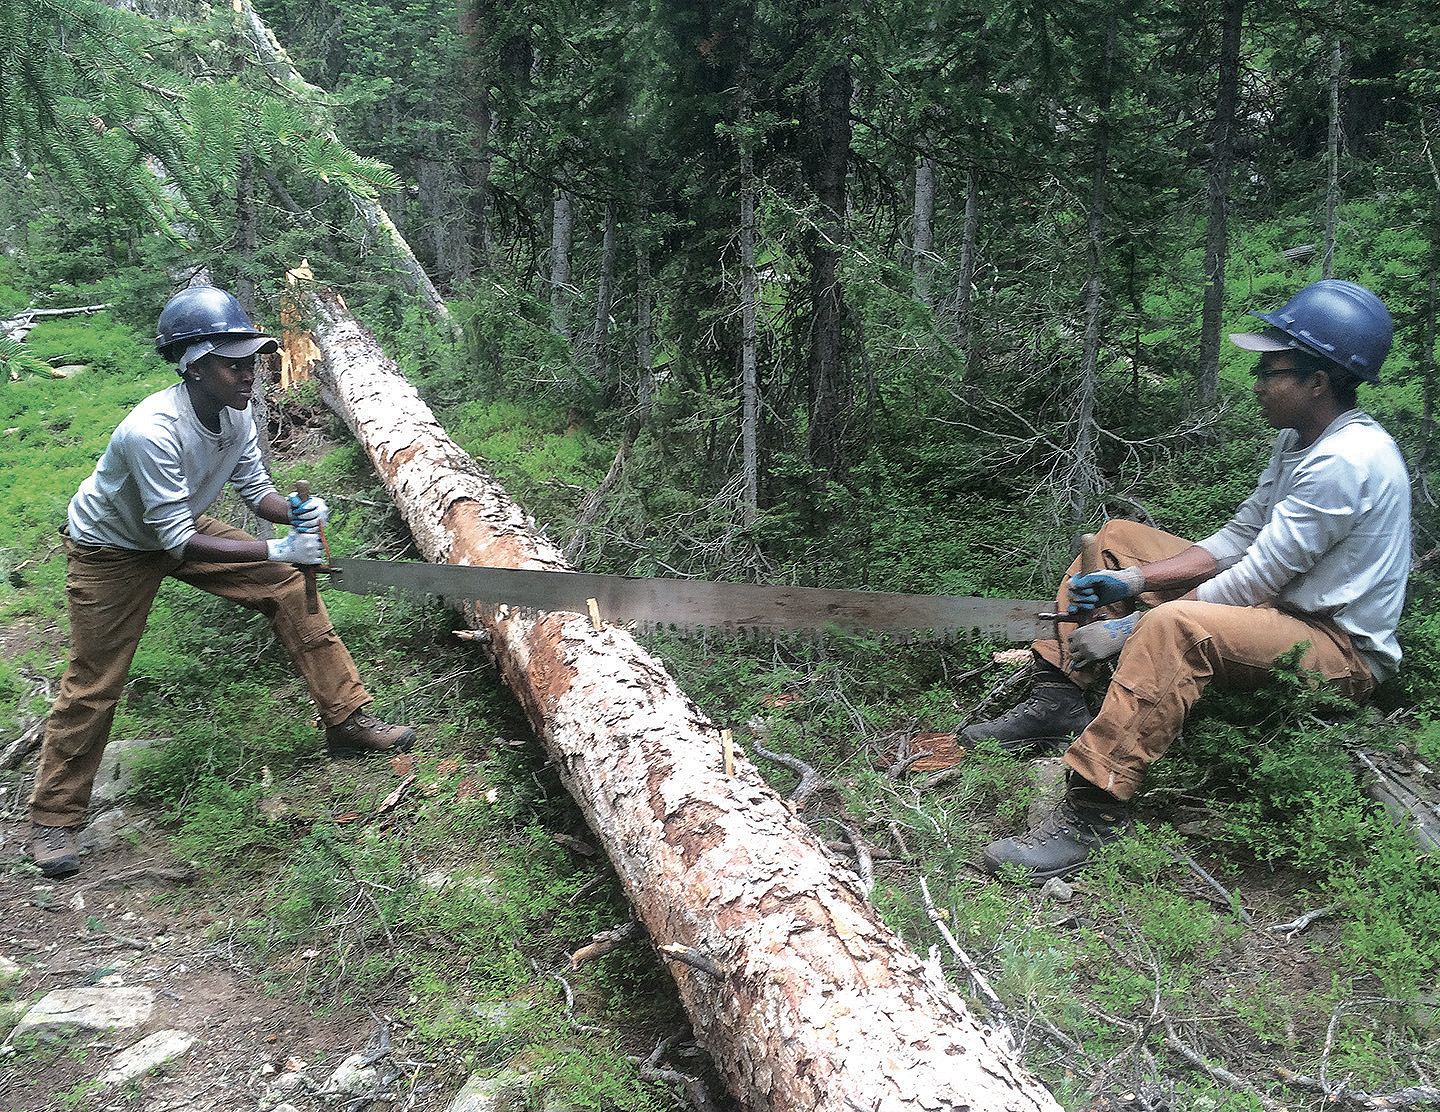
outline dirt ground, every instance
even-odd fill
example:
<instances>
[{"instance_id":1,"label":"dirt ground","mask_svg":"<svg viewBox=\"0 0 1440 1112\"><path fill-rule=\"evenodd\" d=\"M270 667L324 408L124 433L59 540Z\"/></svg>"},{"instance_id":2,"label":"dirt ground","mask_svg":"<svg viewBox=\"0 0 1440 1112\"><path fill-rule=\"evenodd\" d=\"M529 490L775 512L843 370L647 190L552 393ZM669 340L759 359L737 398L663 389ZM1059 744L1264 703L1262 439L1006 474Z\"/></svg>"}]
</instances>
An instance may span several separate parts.
<instances>
[{"instance_id":1,"label":"dirt ground","mask_svg":"<svg viewBox=\"0 0 1440 1112\"><path fill-rule=\"evenodd\" d=\"M54 990L98 983L145 987L155 991L153 1012L141 1027L98 1035L85 1034L0 1057L0 1108L29 1112L87 1110L247 1112L284 1100L303 1112L322 1106L315 1093L344 1058L377 1045L383 1033L391 1039L392 1051L380 1061L381 1075L398 1074L386 1087L395 1109L445 1109L464 1080L451 1063L425 1059L423 1048L407 1046L404 1029L363 1008L318 1009L290 994L274 994L206 931L215 920L189 888L194 883L154 839L142 837L84 857L82 872L65 881L48 881L19 859L28 824L9 805L0 824L0 954L24 969L15 995L26 1000ZM147 1035L162 1030L186 1031L198 1040L185 1055L135 1082L101 1089L94 1083L116 1053Z\"/></svg>"}]
</instances>

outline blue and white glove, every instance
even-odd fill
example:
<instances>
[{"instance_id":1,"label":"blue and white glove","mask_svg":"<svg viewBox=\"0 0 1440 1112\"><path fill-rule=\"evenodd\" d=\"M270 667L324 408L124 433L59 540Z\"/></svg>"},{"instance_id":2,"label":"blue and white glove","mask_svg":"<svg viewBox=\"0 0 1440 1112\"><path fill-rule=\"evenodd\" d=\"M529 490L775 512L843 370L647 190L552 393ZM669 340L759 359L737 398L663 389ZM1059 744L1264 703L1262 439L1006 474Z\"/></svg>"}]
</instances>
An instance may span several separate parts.
<instances>
[{"instance_id":1,"label":"blue and white glove","mask_svg":"<svg viewBox=\"0 0 1440 1112\"><path fill-rule=\"evenodd\" d=\"M1072 577L1069 582L1068 613L1088 613L1099 607L1128 599L1141 593L1145 586L1145 575L1138 566L1120 569L1098 571Z\"/></svg>"},{"instance_id":2,"label":"blue and white glove","mask_svg":"<svg viewBox=\"0 0 1440 1112\"><path fill-rule=\"evenodd\" d=\"M318 532L303 532L297 529L293 529L282 538L268 540L269 560L305 565L321 564L323 552Z\"/></svg>"},{"instance_id":3,"label":"blue and white glove","mask_svg":"<svg viewBox=\"0 0 1440 1112\"><path fill-rule=\"evenodd\" d=\"M1071 659L1071 670L1087 667L1113 658L1119 654L1125 642L1133 631L1140 617L1138 613L1111 620L1091 623L1077 628L1068 636L1068 646Z\"/></svg>"},{"instance_id":4,"label":"blue and white glove","mask_svg":"<svg viewBox=\"0 0 1440 1112\"><path fill-rule=\"evenodd\" d=\"M288 498L290 508L289 513L290 524L294 529L304 532L315 533L328 522L328 507L324 499L318 496L313 496L302 502L297 494L292 492Z\"/></svg>"}]
</instances>

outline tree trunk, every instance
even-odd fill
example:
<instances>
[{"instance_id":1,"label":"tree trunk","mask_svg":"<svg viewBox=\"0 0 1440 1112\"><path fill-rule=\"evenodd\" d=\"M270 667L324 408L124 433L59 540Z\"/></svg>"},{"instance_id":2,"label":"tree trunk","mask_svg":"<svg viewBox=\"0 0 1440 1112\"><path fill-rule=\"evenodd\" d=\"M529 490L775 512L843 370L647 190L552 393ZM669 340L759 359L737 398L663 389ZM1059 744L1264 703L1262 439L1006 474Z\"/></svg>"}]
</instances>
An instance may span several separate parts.
<instances>
[{"instance_id":1,"label":"tree trunk","mask_svg":"<svg viewBox=\"0 0 1440 1112\"><path fill-rule=\"evenodd\" d=\"M1219 361L1227 259L1229 190L1233 159L1235 123L1239 92L1239 59L1245 0L1221 0L1223 24L1213 138L1213 151L1208 178L1209 209L1204 267L1205 272L1197 395L1200 409L1213 409L1218 399Z\"/></svg>"},{"instance_id":2,"label":"tree trunk","mask_svg":"<svg viewBox=\"0 0 1440 1112\"><path fill-rule=\"evenodd\" d=\"M834 478L845 471L844 433L850 404L843 343L843 305L838 273L839 245L843 242L846 205L846 175L851 135L849 121L851 82L849 64L843 61L825 70L819 81L815 152L808 168L819 205L818 226L810 232L808 253L811 271L811 329L809 353L810 407L808 454L809 462Z\"/></svg>"},{"instance_id":3,"label":"tree trunk","mask_svg":"<svg viewBox=\"0 0 1440 1112\"><path fill-rule=\"evenodd\" d=\"M855 1109L1060 1111L1054 1099L1014 1058L1005 1041L976 1022L933 964L921 961L869 906L853 873L828 851L740 752L729 775L722 768L720 732L627 632L577 615L482 608L471 616L489 634L488 651L535 726L569 791L575 796L657 947L680 947L708 970L672 960L670 968L695 1031L742 1108L851 1112ZM319 375L326 398L360 439L426 558L438 561L565 570L562 554L531 525L524 511L447 436L417 394L333 294L316 292L310 298L324 362Z\"/></svg>"},{"instance_id":4,"label":"tree trunk","mask_svg":"<svg viewBox=\"0 0 1440 1112\"><path fill-rule=\"evenodd\" d=\"M742 323L741 346L741 385L742 407L741 424L743 493L746 527L753 525L758 513L758 468L757 435L758 413L757 324L758 287L755 259L755 178L752 129L754 124L750 103L749 69L742 71L739 112L740 162L740 189L741 313Z\"/></svg>"},{"instance_id":5,"label":"tree trunk","mask_svg":"<svg viewBox=\"0 0 1440 1112\"><path fill-rule=\"evenodd\" d=\"M653 403L654 379L651 350L653 330L651 280L649 247L638 235L635 240L636 266L636 425L641 427L648 419ZM645 218L646 212L642 208L640 220Z\"/></svg>"},{"instance_id":6,"label":"tree trunk","mask_svg":"<svg viewBox=\"0 0 1440 1112\"><path fill-rule=\"evenodd\" d=\"M931 281L935 267L934 244L934 220L936 200L936 159L927 154L918 157L915 164L914 188L912 254L912 268L915 298L927 306L931 305Z\"/></svg>"},{"instance_id":7,"label":"tree trunk","mask_svg":"<svg viewBox=\"0 0 1440 1112\"><path fill-rule=\"evenodd\" d=\"M552 311L552 331L566 340L571 340L569 310L572 294L572 256L574 217L574 195L568 188L558 187L554 194L552 218L550 296Z\"/></svg>"},{"instance_id":8,"label":"tree trunk","mask_svg":"<svg viewBox=\"0 0 1440 1112\"><path fill-rule=\"evenodd\" d=\"M1105 286L1104 277L1105 247L1104 242L1110 109L1113 97L1113 73L1118 41L1118 23L1113 11L1107 18L1098 93L1098 110L1092 149L1092 183L1087 246L1088 270L1085 292L1085 332L1080 379L1075 398L1075 435L1074 462L1069 484L1070 512L1071 523L1078 528L1088 517L1088 501L1103 488L1096 460L1096 424L1094 415Z\"/></svg>"},{"instance_id":9,"label":"tree trunk","mask_svg":"<svg viewBox=\"0 0 1440 1112\"><path fill-rule=\"evenodd\" d=\"M241 306L253 321L256 315L254 271L257 242L257 216L254 198L254 154L246 145L239 152L236 184L237 236L240 253L240 266L235 282L235 295ZM273 379L274 356L262 356L257 359L256 387L252 399L252 409L262 460L268 471L271 464L270 418L266 392ZM268 540L274 537L274 525L256 515L253 532L260 539Z\"/></svg>"},{"instance_id":10,"label":"tree trunk","mask_svg":"<svg viewBox=\"0 0 1440 1112\"><path fill-rule=\"evenodd\" d=\"M966 200L962 233L962 246L959 276L957 286L955 333L956 344L964 354L964 372L966 381L972 383L977 370L974 364L973 290L978 250L980 216L979 179L973 163L966 174Z\"/></svg>"},{"instance_id":11,"label":"tree trunk","mask_svg":"<svg viewBox=\"0 0 1440 1112\"><path fill-rule=\"evenodd\" d=\"M493 255L490 228L490 180L491 164L490 135L492 120L490 88L488 32L481 0L461 0L457 6L457 30L466 45L460 60L462 86L465 91L465 111L472 148L466 159L469 222L466 231L466 247L460 254L456 269L456 281L463 283L471 278L477 252L486 270L493 269Z\"/></svg>"},{"instance_id":12,"label":"tree trunk","mask_svg":"<svg viewBox=\"0 0 1440 1112\"><path fill-rule=\"evenodd\" d=\"M605 231L603 237L601 267L597 289L597 305L593 336L593 368L596 379L602 384L607 381L609 369L608 349L609 327L613 301L613 285L618 247L618 227L619 215L617 202L613 198L607 202Z\"/></svg>"},{"instance_id":13,"label":"tree trunk","mask_svg":"<svg viewBox=\"0 0 1440 1112\"><path fill-rule=\"evenodd\" d=\"M1328 279L1333 277L1339 201L1339 167L1341 122L1340 115L1340 93L1343 64L1342 42L1338 34L1332 49L1329 82L1329 124L1327 142L1327 176L1325 236L1321 278ZM1337 27L1342 23L1343 7L1341 0L1336 0L1334 7Z\"/></svg>"}]
</instances>

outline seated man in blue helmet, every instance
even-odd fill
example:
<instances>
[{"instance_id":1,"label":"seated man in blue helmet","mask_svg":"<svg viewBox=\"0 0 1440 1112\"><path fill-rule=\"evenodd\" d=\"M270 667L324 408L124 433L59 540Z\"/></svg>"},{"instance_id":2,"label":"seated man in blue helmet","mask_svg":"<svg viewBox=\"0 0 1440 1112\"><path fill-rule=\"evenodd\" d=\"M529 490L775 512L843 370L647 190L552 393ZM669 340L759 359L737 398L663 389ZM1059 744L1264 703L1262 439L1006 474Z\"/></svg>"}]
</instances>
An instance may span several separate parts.
<instances>
[{"instance_id":1,"label":"seated man in blue helmet","mask_svg":"<svg viewBox=\"0 0 1440 1112\"><path fill-rule=\"evenodd\" d=\"M181 382L145 399L119 424L95 470L70 501L64 535L70 640L67 667L51 712L31 797L29 851L45 876L67 876L79 870L76 831L84 819L119 699L160 583L168 575L262 613L300 671L318 708L332 757L404 751L416 740L414 730L381 722L365 710L372 700L321 604L310 614L303 577L296 565L320 564L320 530L329 515L324 500L280 496L263 466L250 404L257 354L275 352L278 342L257 330L233 296L213 287L195 286L174 295L160 315L156 348L176 365ZM280 540L263 541L203 514L228 482L259 518L292 526Z\"/></svg>"},{"instance_id":2,"label":"seated man in blue helmet","mask_svg":"<svg viewBox=\"0 0 1440 1112\"><path fill-rule=\"evenodd\" d=\"M1393 439L1357 405L1357 386L1376 383L1394 334L1390 314L1374 293L1350 281L1323 280L1304 287L1279 311L1254 314L1268 325L1262 332L1231 335L1234 344L1258 354L1253 391L1268 422L1279 431L1271 459L1254 492L1225 526L1198 545L1130 521L1111 521L1099 532L1099 571L1081 575L1077 560L1060 587L1057 611L1095 620L1073 626L1065 638L1034 643L1038 677L1029 700L995 719L970 726L962 736L971 745L988 740L1016 757L1064 751L1068 786L1062 802L1035 830L988 845L984 862L993 871L1014 866L1036 882L1077 872L1095 849L1122 836L1130 824L1129 804L1148 768L1177 737L1186 714L1212 681L1221 689L1253 689L1265 684L1277 659L1301 642L1306 646L1300 665L1357 702L1395 672L1401 655L1396 636L1411 559L1410 492L1407 468ZM1114 660L1114 672L1098 713L1092 715L1083 691L1101 678L1099 665Z\"/></svg>"}]
</instances>

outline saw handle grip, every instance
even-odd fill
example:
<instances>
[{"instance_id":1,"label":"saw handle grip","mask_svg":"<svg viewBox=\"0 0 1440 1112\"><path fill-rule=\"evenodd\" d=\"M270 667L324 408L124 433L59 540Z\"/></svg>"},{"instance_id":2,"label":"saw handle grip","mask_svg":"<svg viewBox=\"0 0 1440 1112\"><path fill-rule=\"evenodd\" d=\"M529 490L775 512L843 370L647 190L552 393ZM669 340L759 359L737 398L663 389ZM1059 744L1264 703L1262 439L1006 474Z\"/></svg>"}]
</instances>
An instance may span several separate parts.
<instances>
[{"instance_id":1,"label":"saw handle grip","mask_svg":"<svg viewBox=\"0 0 1440 1112\"><path fill-rule=\"evenodd\" d=\"M1085 533L1080 536L1080 564L1079 575L1085 575L1098 570L1099 555L1098 546L1098 536L1093 533ZM1079 625L1088 624L1094 617L1094 611L1086 611L1072 615L1070 619Z\"/></svg>"},{"instance_id":2,"label":"saw handle grip","mask_svg":"<svg viewBox=\"0 0 1440 1112\"><path fill-rule=\"evenodd\" d=\"M308 565L301 565L300 570L304 580L306 607L307 613L313 615L319 613L319 602L316 570L314 566ZM309 500L311 492L309 480L300 479L295 481L294 494L301 504Z\"/></svg>"}]
</instances>

